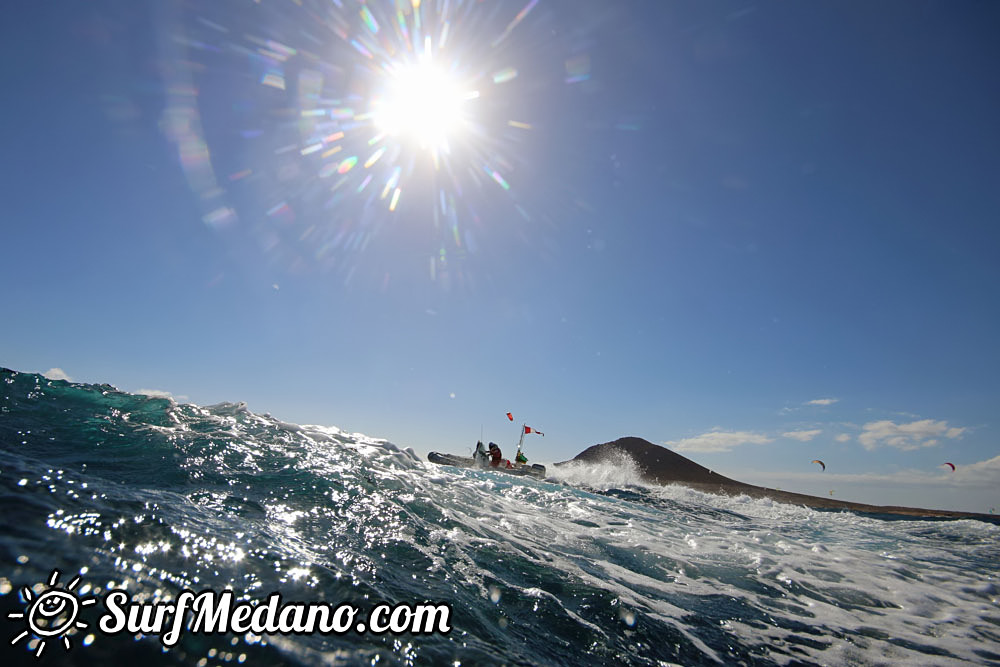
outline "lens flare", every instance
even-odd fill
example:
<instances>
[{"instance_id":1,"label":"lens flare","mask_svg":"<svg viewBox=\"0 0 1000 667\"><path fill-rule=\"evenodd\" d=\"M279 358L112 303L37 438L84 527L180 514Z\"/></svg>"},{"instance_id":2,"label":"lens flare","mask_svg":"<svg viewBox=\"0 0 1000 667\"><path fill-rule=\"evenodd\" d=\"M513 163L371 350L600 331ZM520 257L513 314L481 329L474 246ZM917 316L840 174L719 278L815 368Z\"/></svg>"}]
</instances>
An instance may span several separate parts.
<instances>
[{"instance_id":1,"label":"lens flare","mask_svg":"<svg viewBox=\"0 0 1000 667\"><path fill-rule=\"evenodd\" d=\"M314 266L343 273L346 282L363 263L344 254L368 248L374 239L391 243L393 228L422 233L421 245L432 259L431 280L449 276L450 264L485 246L472 241L494 222L498 234L512 220L529 221L523 188L532 184L529 157L523 154L547 109L534 92L556 83L569 54L552 44L551 31L533 23L538 1L515 5L448 0L298 0L279 12L262 6L259 12L236 11L237 4L197 5L197 13L173 22L163 43L169 94L163 124L208 225L222 233L250 234L279 267ZM587 62L582 59L567 70L579 76ZM538 78L546 71L554 74L550 83ZM541 54L548 65L531 64ZM380 277L387 269L372 266Z\"/></svg>"},{"instance_id":2,"label":"lens flare","mask_svg":"<svg viewBox=\"0 0 1000 667\"><path fill-rule=\"evenodd\" d=\"M462 130L464 122L463 107L470 94L461 89L454 77L428 59L413 65L394 66L386 75L386 90L384 95L374 103L374 119L377 130L390 136L416 140L422 148L426 148L439 152L447 152L449 136Z\"/></svg>"}]
</instances>

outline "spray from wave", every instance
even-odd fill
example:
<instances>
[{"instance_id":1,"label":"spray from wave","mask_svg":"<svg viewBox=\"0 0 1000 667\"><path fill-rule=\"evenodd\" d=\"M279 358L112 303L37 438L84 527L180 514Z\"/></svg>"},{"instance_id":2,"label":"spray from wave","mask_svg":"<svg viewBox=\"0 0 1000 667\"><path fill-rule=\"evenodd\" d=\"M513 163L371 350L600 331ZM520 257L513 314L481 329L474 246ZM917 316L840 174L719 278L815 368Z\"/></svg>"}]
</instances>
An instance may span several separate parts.
<instances>
[{"instance_id":1,"label":"spray from wave","mask_svg":"<svg viewBox=\"0 0 1000 667\"><path fill-rule=\"evenodd\" d=\"M571 461L559 466L549 467L550 477L554 480L581 487L602 491L614 488L636 487L641 488L654 488L643 477L643 469L627 452L616 449L598 463L589 462Z\"/></svg>"}]
</instances>

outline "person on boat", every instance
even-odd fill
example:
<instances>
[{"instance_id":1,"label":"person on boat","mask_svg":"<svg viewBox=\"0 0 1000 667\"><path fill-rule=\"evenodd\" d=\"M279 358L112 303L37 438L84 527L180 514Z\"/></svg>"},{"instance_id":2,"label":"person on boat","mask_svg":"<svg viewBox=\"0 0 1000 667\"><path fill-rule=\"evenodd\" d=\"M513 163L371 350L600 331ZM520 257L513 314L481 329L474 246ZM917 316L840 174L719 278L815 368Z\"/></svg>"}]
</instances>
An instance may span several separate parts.
<instances>
[{"instance_id":1,"label":"person on boat","mask_svg":"<svg viewBox=\"0 0 1000 667\"><path fill-rule=\"evenodd\" d=\"M490 441L489 446L490 461L489 465L492 467L498 467L502 459L502 453L499 447L494 443Z\"/></svg>"},{"instance_id":2,"label":"person on boat","mask_svg":"<svg viewBox=\"0 0 1000 667\"><path fill-rule=\"evenodd\" d=\"M519 464L524 464L528 462L527 457L522 453L520 449L516 453L515 461Z\"/></svg>"}]
</instances>

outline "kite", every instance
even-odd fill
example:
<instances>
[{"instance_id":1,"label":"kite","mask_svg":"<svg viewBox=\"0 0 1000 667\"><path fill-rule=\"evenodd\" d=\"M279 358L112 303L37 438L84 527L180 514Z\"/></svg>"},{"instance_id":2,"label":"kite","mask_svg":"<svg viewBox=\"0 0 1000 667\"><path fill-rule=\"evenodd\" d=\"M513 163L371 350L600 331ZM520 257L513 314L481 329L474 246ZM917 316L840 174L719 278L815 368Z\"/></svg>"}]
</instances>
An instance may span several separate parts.
<instances>
[{"instance_id":1,"label":"kite","mask_svg":"<svg viewBox=\"0 0 1000 667\"><path fill-rule=\"evenodd\" d=\"M822 468L825 472L825 464L823 461L819 460L814 460L810 462L813 463L818 463Z\"/></svg>"},{"instance_id":2,"label":"kite","mask_svg":"<svg viewBox=\"0 0 1000 667\"><path fill-rule=\"evenodd\" d=\"M956 470L956 466L953 463L949 462L945 462L945 463L941 465L948 466L950 466L953 472Z\"/></svg>"}]
</instances>

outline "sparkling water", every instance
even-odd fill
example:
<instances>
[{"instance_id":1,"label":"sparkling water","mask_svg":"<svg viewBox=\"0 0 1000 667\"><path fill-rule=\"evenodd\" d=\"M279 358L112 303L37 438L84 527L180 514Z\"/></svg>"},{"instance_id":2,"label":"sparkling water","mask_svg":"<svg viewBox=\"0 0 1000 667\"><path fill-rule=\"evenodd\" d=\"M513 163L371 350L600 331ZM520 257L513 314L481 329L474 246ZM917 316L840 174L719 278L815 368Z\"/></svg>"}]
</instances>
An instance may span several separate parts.
<instances>
[{"instance_id":1,"label":"sparkling water","mask_svg":"<svg viewBox=\"0 0 1000 667\"><path fill-rule=\"evenodd\" d=\"M1000 664L1000 526L984 521L912 521L808 509L745 497L718 497L679 487L649 487L628 459L596 466L548 466L549 478L543 481L488 471L435 466L399 445L329 427L295 425L227 403L204 407L4 370L0 376L0 590L6 626L2 651L5 664L313 664L730 665ZM124 589L134 602L166 603L185 590L233 591L234 598L258 604L277 591L285 601L353 606L444 604L450 609L449 632L275 634L186 632L168 649L155 632L106 634L98 626L107 592ZM57 637L40 637L26 623L31 599L75 579L73 597L96 601L79 609L78 625Z\"/></svg>"}]
</instances>

